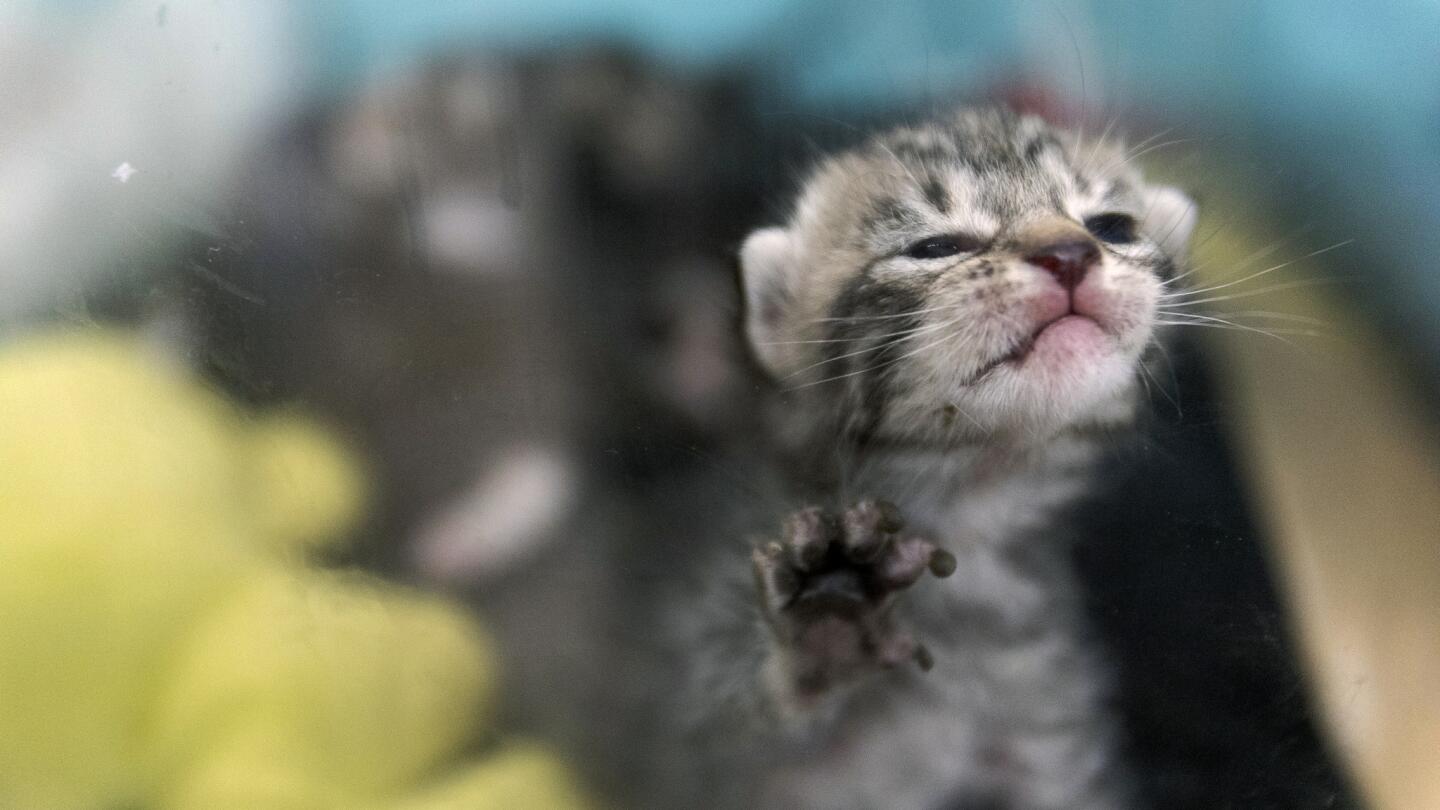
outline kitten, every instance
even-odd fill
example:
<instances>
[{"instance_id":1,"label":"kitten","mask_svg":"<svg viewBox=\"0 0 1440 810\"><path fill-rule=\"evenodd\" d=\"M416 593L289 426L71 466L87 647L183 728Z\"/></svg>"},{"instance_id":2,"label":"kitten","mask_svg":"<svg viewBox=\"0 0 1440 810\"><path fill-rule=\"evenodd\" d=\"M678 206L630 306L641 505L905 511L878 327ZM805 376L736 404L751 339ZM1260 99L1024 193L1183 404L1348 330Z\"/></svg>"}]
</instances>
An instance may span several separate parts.
<instances>
[{"instance_id":1,"label":"kitten","mask_svg":"<svg viewBox=\"0 0 1440 810\"><path fill-rule=\"evenodd\" d=\"M721 246L743 237L748 189L733 154L745 143L740 89L730 80L670 73L617 49L568 48L536 53L468 51L439 55L368 82L350 97L315 109L282 129L253 158L247 184L233 195L232 237L206 246L190 267L195 317L213 374L248 400L298 402L339 424L366 454L376 478L374 514L359 555L377 567L434 582L465 583L506 575L552 539L616 459L636 467L632 419L647 421L652 443L724 432L744 396L726 355L743 351L725 319L726 303L737 298Z\"/></svg>"},{"instance_id":2,"label":"kitten","mask_svg":"<svg viewBox=\"0 0 1440 810\"><path fill-rule=\"evenodd\" d=\"M1103 661L1087 636L1056 510L1083 493L1103 439L1136 418L1140 366L1156 338L1156 300L1175 272L1195 217L1182 193L1146 183L1117 147L1053 129L1039 119L993 110L967 110L923 126L897 129L823 161L808 178L786 224L753 232L741 250L747 337L776 394L773 466L728 461L756 495L721 521L715 504L654 519L650 536L617 553L612 582L628 599L591 668L607 686L590 694L611 734L596 734L616 781L642 806L889 808L993 807L1050 808L1127 807L1135 802L1118 750ZM773 525L787 512L781 533L739 547L746 531Z\"/></svg>"}]
</instances>

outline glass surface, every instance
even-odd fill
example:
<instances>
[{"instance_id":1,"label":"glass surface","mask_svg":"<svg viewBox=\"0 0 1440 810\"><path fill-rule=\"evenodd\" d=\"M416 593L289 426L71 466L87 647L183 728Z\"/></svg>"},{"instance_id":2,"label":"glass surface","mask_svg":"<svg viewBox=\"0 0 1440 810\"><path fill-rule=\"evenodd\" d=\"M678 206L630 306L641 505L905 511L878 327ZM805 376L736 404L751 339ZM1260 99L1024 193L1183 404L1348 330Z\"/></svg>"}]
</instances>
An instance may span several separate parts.
<instances>
[{"instance_id":1,"label":"glass surface","mask_svg":"<svg viewBox=\"0 0 1440 810\"><path fill-rule=\"evenodd\" d=\"M1087 651L1103 663L1104 705L1136 799L1155 807L1425 807L1440 804L1440 707L1428 693L1440 672L1440 447L1434 415L1440 388L1440 129L1439 9L1430 3L1007 3L748 1L706 6L645 0L440 3L169 1L4 4L0 23L0 806L20 808L582 806L665 781L656 759L612 756L686 728L685 661L725 657L707 636L675 630L722 577L684 551L723 534L741 573L818 479L769 464L800 401L757 343L738 267L748 234L788 222L812 166L898 123L921 123L965 105L1003 104L1085 137L1123 143L1122 159L1195 201L1199 218L1158 318L1164 345L1134 369L1142 417L1113 437L1081 496L1044 524L1065 542ZM890 493L831 488L827 510ZM643 717L627 708L654 692L677 707ZM849 480L840 442L824 474ZM753 612L766 610L748 580L736 591ZM984 760L991 776L1014 764L1004 750ZM845 402L845 374L818 380ZM968 246L929 244L932 259Z\"/></svg>"}]
</instances>

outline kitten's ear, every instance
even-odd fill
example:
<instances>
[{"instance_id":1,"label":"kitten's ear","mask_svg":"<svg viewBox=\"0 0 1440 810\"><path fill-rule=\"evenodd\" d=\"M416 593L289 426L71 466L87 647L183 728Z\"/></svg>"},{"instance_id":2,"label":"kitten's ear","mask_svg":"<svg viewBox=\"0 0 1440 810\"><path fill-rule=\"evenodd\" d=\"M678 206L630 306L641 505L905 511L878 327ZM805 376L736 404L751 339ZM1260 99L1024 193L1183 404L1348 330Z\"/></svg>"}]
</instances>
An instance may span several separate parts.
<instances>
[{"instance_id":1,"label":"kitten's ear","mask_svg":"<svg viewBox=\"0 0 1440 810\"><path fill-rule=\"evenodd\" d=\"M1166 186L1156 186L1148 190L1142 203L1146 212L1142 227L1170 256L1178 258L1184 256L1198 216L1197 206L1187 195L1175 188Z\"/></svg>"},{"instance_id":2,"label":"kitten's ear","mask_svg":"<svg viewBox=\"0 0 1440 810\"><path fill-rule=\"evenodd\" d=\"M744 290L746 335L757 358L768 371L778 375L784 364L786 346L778 342L785 340L785 317L794 300L797 265L793 241L789 232L782 228L773 227L756 230L746 240L740 252L742 285Z\"/></svg>"}]
</instances>

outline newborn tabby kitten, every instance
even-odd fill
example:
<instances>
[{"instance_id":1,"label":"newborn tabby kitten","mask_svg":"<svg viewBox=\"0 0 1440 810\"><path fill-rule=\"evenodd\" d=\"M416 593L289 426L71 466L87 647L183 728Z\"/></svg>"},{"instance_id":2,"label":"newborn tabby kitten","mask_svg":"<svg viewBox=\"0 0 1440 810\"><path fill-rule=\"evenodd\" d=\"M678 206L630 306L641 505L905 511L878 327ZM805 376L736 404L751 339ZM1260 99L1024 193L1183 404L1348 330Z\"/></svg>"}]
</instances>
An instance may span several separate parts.
<instances>
[{"instance_id":1,"label":"newborn tabby kitten","mask_svg":"<svg viewBox=\"0 0 1440 810\"><path fill-rule=\"evenodd\" d=\"M1191 204L1177 191L1147 184L1121 151L1007 112L971 109L920 127L900 128L822 162L805 183L787 223L752 233L741 252L749 340L760 363L776 384L780 487L795 504L824 504L791 513L780 535L742 552L723 539L701 554L706 593L685 592L661 610L674 646L668 683L647 696L686 727L656 736L646 785L656 806L870 808L1111 808L1134 803L1116 747L1103 664L1087 637L1055 511L1082 492L1103 437L1134 420L1142 364L1155 340L1156 300L1175 270L1194 220Z\"/></svg>"}]
</instances>

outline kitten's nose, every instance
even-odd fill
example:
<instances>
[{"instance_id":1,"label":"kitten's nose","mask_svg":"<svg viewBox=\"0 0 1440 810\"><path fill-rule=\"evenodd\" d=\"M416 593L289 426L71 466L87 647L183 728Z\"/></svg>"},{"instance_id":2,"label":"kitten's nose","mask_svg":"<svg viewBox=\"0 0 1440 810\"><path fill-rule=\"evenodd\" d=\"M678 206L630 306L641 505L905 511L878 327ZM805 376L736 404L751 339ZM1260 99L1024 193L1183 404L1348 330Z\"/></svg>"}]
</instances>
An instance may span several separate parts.
<instances>
[{"instance_id":1,"label":"kitten's nose","mask_svg":"<svg viewBox=\"0 0 1440 810\"><path fill-rule=\"evenodd\" d=\"M1100 248L1093 240L1086 238L1071 238L1054 242L1032 250L1025 255L1025 261L1049 271L1066 290L1074 290L1093 266L1100 261Z\"/></svg>"}]
</instances>

